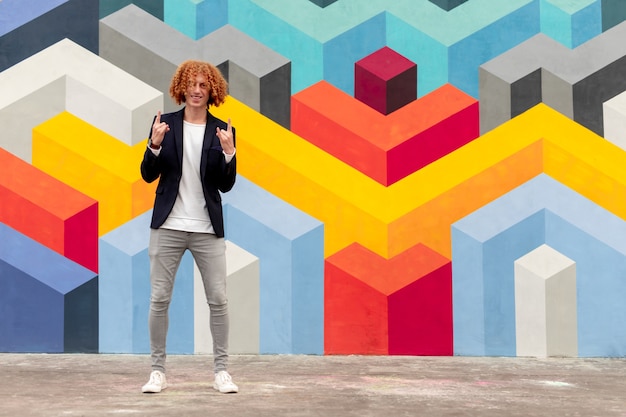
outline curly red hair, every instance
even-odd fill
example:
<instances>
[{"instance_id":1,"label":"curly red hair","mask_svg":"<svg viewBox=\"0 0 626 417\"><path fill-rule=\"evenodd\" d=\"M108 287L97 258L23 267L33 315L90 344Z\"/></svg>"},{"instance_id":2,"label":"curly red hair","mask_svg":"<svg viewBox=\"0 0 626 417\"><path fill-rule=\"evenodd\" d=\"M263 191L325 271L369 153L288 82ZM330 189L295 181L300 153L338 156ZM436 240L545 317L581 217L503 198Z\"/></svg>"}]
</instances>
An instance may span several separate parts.
<instances>
[{"instance_id":1,"label":"curly red hair","mask_svg":"<svg viewBox=\"0 0 626 417\"><path fill-rule=\"evenodd\" d=\"M208 105L218 106L223 103L228 95L228 84L219 69L210 63L194 60L187 60L180 64L172 78L169 91L170 95L176 103L180 105L186 101L185 97L185 93L189 84L194 81L196 76L200 74L206 77L210 96Z\"/></svg>"}]
</instances>

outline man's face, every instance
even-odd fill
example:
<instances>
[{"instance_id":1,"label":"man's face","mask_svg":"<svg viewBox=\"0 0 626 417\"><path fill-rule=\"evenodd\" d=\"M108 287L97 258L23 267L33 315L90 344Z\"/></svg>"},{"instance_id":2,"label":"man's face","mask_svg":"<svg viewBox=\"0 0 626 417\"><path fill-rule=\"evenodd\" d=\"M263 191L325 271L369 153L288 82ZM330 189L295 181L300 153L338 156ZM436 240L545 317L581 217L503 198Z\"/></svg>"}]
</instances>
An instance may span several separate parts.
<instances>
[{"instance_id":1,"label":"man's face","mask_svg":"<svg viewBox=\"0 0 626 417\"><path fill-rule=\"evenodd\" d=\"M209 92L208 83L206 78L203 74L198 74L189 84L186 91L186 105L191 107L195 107L206 108L207 104L209 100Z\"/></svg>"}]
</instances>

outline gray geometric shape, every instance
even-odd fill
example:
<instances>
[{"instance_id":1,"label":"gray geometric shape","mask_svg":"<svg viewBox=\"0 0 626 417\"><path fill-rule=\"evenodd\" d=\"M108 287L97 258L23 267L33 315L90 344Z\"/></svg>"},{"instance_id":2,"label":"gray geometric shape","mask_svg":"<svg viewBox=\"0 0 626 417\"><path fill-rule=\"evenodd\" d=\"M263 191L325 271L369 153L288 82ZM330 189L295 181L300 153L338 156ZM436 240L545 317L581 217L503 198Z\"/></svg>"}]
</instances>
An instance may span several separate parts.
<instances>
[{"instance_id":1,"label":"gray geometric shape","mask_svg":"<svg viewBox=\"0 0 626 417\"><path fill-rule=\"evenodd\" d=\"M64 111L66 107L65 100L67 86L66 77L63 76L42 86L36 92L38 99L33 99L33 95L29 94L5 104L0 98L0 121L3 127L3 131L7 132L6 136L0 139L0 146L28 163L32 163L32 128ZM4 85L2 78L0 76L0 90Z\"/></svg>"},{"instance_id":2,"label":"gray geometric shape","mask_svg":"<svg viewBox=\"0 0 626 417\"><path fill-rule=\"evenodd\" d=\"M611 99L603 104L604 126L605 138L626 151L626 92L624 92Z\"/></svg>"},{"instance_id":3,"label":"gray geometric shape","mask_svg":"<svg viewBox=\"0 0 626 417\"><path fill-rule=\"evenodd\" d=\"M544 103L600 135L603 135L603 124L602 103L626 90L626 21L572 50L567 48L556 41L542 34L537 35L525 42L482 65L479 69L479 89L481 133L485 133L539 103Z\"/></svg>"},{"instance_id":4,"label":"gray geometric shape","mask_svg":"<svg viewBox=\"0 0 626 417\"><path fill-rule=\"evenodd\" d=\"M559 109L559 112L573 120L574 118L574 106L573 108L574 99L573 90L567 81L566 81L544 68L543 67L541 75L543 83L541 87L542 96L545 103L550 103L553 108Z\"/></svg>"},{"instance_id":5,"label":"gray geometric shape","mask_svg":"<svg viewBox=\"0 0 626 417\"><path fill-rule=\"evenodd\" d=\"M27 162L31 162L32 152L32 128L65 110L97 128L127 144L134 145L146 138L145 119L151 119L155 109L162 106L164 94L68 39L63 39L0 73L0 124L4 133L0 138L0 146Z\"/></svg>"},{"instance_id":6,"label":"gray geometric shape","mask_svg":"<svg viewBox=\"0 0 626 417\"><path fill-rule=\"evenodd\" d=\"M130 5L100 20L99 26L100 46L100 57L162 92L165 97L163 101L164 112L170 112L180 108L169 97L169 87L171 78L179 64L188 59L201 59L196 43L188 37L133 5Z\"/></svg>"},{"instance_id":7,"label":"gray geometric shape","mask_svg":"<svg viewBox=\"0 0 626 417\"><path fill-rule=\"evenodd\" d=\"M201 55L210 62L220 63L229 62L226 74L229 82L230 95L286 128L290 126L291 83L291 62L281 55L266 47L247 35L230 25L225 25L197 41L201 49Z\"/></svg>"},{"instance_id":8,"label":"gray geometric shape","mask_svg":"<svg viewBox=\"0 0 626 417\"><path fill-rule=\"evenodd\" d=\"M541 90L542 81L541 70L537 69L536 71L530 73L521 79L511 84L511 96L516 98L511 107L511 116L514 117L522 113L539 102L541 102L542 93Z\"/></svg>"},{"instance_id":9,"label":"gray geometric shape","mask_svg":"<svg viewBox=\"0 0 626 417\"><path fill-rule=\"evenodd\" d=\"M221 70L229 83L229 93L235 98L286 128L290 127L291 81L291 66L289 60L231 26L226 25L197 41L186 36L134 5L130 5L100 20L100 56L169 96L169 85L172 75L180 63L188 59L197 59L211 62ZM173 111L181 107L169 100L165 100L165 111Z\"/></svg>"},{"instance_id":10,"label":"gray geometric shape","mask_svg":"<svg viewBox=\"0 0 626 417\"><path fill-rule=\"evenodd\" d=\"M47 12L9 31L5 32L0 29L0 72L56 43L66 37L97 55L98 51L98 2L90 0L69 0Z\"/></svg>"},{"instance_id":11,"label":"gray geometric shape","mask_svg":"<svg viewBox=\"0 0 626 417\"><path fill-rule=\"evenodd\" d=\"M259 90L263 92L260 98L260 113L286 128L290 130L291 104L291 61L288 61L286 64L267 74L261 77Z\"/></svg>"}]
</instances>

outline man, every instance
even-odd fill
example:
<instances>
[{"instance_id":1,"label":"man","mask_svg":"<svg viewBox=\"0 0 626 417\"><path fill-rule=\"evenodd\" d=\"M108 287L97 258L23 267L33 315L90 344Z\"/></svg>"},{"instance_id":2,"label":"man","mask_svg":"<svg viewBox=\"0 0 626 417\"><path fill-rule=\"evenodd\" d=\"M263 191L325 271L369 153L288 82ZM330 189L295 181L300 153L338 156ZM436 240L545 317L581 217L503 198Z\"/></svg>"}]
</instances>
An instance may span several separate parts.
<instances>
[{"instance_id":1,"label":"man","mask_svg":"<svg viewBox=\"0 0 626 417\"><path fill-rule=\"evenodd\" d=\"M167 387L165 372L168 314L176 273L185 250L191 251L201 274L210 311L210 328L213 340L214 366L215 378L213 388L223 393L237 393L238 389L227 370L229 321L226 291L226 266L223 217L220 192L228 192L234 185L236 176L235 131L229 119L227 123L214 117L209 111L210 106L220 106L227 96L227 83L218 69L209 63L190 60L182 63L177 69L171 81L169 94L177 104L186 103L181 111L162 115L158 112L153 123L148 145L141 166L142 177L147 183L159 179L152 216L149 246L151 291L149 318L152 370L149 382L142 387L143 393L157 393Z\"/></svg>"}]
</instances>

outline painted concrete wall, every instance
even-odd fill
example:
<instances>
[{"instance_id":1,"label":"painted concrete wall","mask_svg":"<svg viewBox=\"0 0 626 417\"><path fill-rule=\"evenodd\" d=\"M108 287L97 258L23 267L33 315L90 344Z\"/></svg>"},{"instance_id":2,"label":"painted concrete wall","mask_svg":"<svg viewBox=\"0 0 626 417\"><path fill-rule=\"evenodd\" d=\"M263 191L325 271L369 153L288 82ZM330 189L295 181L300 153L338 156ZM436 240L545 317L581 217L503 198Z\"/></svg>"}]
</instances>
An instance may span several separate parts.
<instances>
[{"instance_id":1,"label":"painted concrete wall","mask_svg":"<svg viewBox=\"0 0 626 417\"><path fill-rule=\"evenodd\" d=\"M148 224L156 185L143 183L138 172L153 114L178 108L167 95L170 76L181 61L192 58L213 62L229 80L231 97L212 113L232 120L238 132L238 182L224 197L233 353L579 356L626 356L626 42L626 6L618 0L99 0L1 0L0 5L0 259L0 352L148 353L147 319L149 301ZM193 258L183 257L170 314L169 353L210 353L207 309Z\"/></svg>"}]
</instances>

